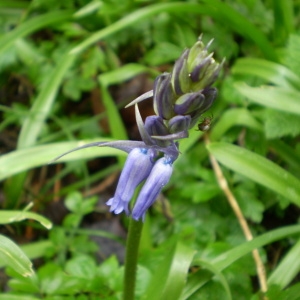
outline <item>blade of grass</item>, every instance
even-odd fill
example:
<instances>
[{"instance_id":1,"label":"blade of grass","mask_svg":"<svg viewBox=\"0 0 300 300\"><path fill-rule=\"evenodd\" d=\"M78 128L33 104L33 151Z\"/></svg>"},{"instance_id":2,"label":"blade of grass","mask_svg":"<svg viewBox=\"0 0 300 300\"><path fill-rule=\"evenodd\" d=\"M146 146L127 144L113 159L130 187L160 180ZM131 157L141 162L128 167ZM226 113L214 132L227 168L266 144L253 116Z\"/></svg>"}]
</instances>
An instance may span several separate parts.
<instances>
[{"instance_id":1,"label":"blade of grass","mask_svg":"<svg viewBox=\"0 0 300 300\"><path fill-rule=\"evenodd\" d=\"M34 145L42 129L44 123L51 110L53 104L58 90L62 80L66 72L72 64L76 57L68 53L61 57L61 61L58 65L49 76L45 84L45 88L43 89L35 100L30 112L24 122L18 139L18 148L25 148Z\"/></svg>"},{"instance_id":2,"label":"blade of grass","mask_svg":"<svg viewBox=\"0 0 300 300\"><path fill-rule=\"evenodd\" d=\"M44 145L13 151L0 157L0 181L5 179L11 176L38 166L46 165L47 164L58 155L83 144L96 141L87 140L87 141L66 142L56 143ZM92 147L76 152L71 153L63 157L55 163L59 163L73 160L84 159L89 159L104 156L111 156L126 155L126 153L119 150L106 147Z\"/></svg>"},{"instance_id":3,"label":"blade of grass","mask_svg":"<svg viewBox=\"0 0 300 300\"><path fill-rule=\"evenodd\" d=\"M273 0L272 3L273 3L274 23L274 37L278 44L279 43L281 44L280 45L284 46L287 40L290 33L294 32L294 23L295 17L293 11L293 5L294 7L293 1L289 0Z\"/></svg>"},{"instance_id":4,"label":"blade of grass","mask_svg":"<svg viewBox=\"0 0 300 300\"><path fill-rule=\"evenodd\" d=\"M216 268L221 271L245 255L249 253L254 249L259 248L281 239L286 238L291 235L300 234L300 225L295 225L291 226L288 226L273 230L259 236L250 241L244 243L232 249L225 252L217 257L210 262L214 264Z\"/></svg>"}]
</instances>

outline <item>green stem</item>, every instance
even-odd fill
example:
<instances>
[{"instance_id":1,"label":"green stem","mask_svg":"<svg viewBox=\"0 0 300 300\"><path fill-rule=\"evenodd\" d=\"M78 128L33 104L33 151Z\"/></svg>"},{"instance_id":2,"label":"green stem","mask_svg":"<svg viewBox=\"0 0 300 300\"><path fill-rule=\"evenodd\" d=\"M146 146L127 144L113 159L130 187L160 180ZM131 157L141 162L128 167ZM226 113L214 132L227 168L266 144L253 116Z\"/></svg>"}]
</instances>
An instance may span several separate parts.
<instances>
[{"instance_id":1,"label":"green stem","mask_svg":"<svg viewBox=\"0 0 300 300\"><path fill-rule=\"evenodd\" d=\"M136 277L138 254L140 240L143 226L143 221L136 221L130 218L129 228L126 246L125 268L124 277L124 289L123 300L134 300L134 296Z\"/></svg>"}]
</instances>

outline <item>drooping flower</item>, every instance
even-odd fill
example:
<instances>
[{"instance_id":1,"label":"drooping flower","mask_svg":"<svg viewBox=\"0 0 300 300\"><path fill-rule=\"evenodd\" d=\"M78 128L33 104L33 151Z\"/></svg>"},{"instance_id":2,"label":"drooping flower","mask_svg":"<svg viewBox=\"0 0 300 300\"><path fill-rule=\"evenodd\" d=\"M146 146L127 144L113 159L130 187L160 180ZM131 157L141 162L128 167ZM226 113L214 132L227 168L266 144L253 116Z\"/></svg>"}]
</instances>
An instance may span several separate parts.
<instances>
[{"instance_id":1,"label":"drooping flower","mask_svg":"<svg viewBox=\"0 0 300 300\"><path fill-rule=\"evenodd\" d=\"M143 186L139 194L133 209L132 214L132 218L138 221L140 219L144 220L145 214L148 209L154 202L164 186L168 183L172 174L173 169L172 165L173 161L167 157L162 157L156 162L151 171L151 172Z\"/></svg>"},{"instance_id":2,"label":"drooping flower","mask_svg":"<svg viewBox=\"0 0 300 300\"><path fill-rule=\"evenodd\" d=\"M124 210L128 216L129 210L128 205L133 196L135 190L138 185L148 177L152 169L154 163L153 162L151 154L152 151L144 148L134 148L129 154L128 156L122 172L113 198L109 199L106 204L110 206L110 212L114 212L115 214L119 214Z\"/></svg>"}]
</instances>

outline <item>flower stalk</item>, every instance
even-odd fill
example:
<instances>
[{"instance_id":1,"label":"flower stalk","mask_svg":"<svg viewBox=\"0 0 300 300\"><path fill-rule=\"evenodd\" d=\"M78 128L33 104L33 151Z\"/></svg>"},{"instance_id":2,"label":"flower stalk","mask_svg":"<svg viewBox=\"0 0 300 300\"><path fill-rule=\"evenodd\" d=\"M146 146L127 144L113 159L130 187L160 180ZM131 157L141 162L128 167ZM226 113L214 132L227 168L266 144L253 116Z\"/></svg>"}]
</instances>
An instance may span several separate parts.
<instances>
[{"instance_id":1,"label":"flower stalk","mask_svg":"<svg viewBox=\"0 0 300 300\"><path fill-rule=\"evenodd\" d=\"M125 262L124 277L123 284L124 282L123 295L123 300L134 300L136 277L138 259L138 255L139 247L143 226L143 222L134 220L135 219L130 218L129 223L128 234L126 244L126 253Z\"/></svg>"}]
</instances>

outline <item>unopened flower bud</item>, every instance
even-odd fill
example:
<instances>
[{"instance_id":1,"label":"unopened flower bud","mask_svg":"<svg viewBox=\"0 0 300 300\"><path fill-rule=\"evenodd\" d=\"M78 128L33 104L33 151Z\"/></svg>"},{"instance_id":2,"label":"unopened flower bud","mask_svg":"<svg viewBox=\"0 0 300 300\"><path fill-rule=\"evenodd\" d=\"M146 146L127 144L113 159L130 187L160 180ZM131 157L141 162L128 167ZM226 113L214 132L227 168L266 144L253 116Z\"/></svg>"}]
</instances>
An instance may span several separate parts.
<instances>
[{"instance_id":1,"label":"unopened flower bud","mask_svg":"<svg viewBox=\"0 0 300 300\"><path fill-rule=\"evenodd\" d=\"M175 63L172 73L171 77L172 77L171 81L173 89L176 95L179 96L185 93L190 91L190 82L188 66L187 62L187 58L189 53L189 49L186 49Z\"/></svg>"},{"instance_id":2,"label":"unopened flower bud","mask_svg":"<svg viewBox=\"0 0 300 300\"><path fill-rule=\"evenodd\" d=\"M169 120L168 124L169 130L171 133L175 133L188 130L190 126L191 119L190 115L184 116L178 115Z\"/></svg>"},{"instance_id":3,"label":"unopened flower bud","mask_svg":"<svg viewBox=\"0 0 300 300\"><path fill-rule=\"evenodd\" d=\"M171 76L168 72L157 77L155 81L154 86L153 104L154 110L157 115L162 117L164 119L168 119L174 116L173 107L173 103L174 95L170 81L171 80Z\"/></svg>"}]
</instances>

